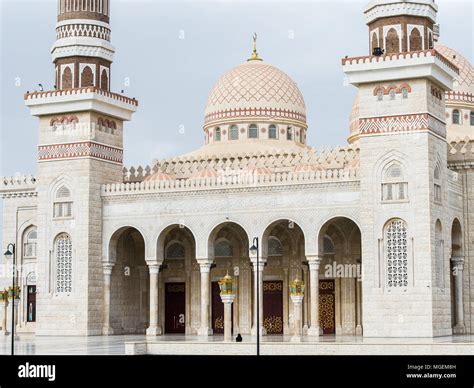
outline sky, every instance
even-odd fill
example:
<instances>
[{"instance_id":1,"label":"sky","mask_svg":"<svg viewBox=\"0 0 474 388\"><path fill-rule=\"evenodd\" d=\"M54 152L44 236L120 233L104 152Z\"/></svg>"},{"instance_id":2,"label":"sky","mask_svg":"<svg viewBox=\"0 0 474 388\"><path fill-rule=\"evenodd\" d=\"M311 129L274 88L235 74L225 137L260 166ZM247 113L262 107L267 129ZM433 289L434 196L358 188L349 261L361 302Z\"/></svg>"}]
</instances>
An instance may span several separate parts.
<instances>
[{"instance_id":1,"label":"sky","mask_svg":"<svg viewBox=\"0 0 474 388\"><path fill-rule=\"evenodd\" d=\"M139 99L139 109L124 129L124 166L151 164L153 160L183 154L202 146L204 111L208 93L221 75L248 58L252 48L252 33L258 32L258 54L268 63L282 70L296 81L305 99L308 125L308 144L315 147L345 145L348 134L348 120L356 89L345 84L341 64L341 57L368 55L368 31L364 22L363 9L367 1L352 0L310 1L288 0L210 1L184 0L161 1L111 0L112 44L117 48L111 74L112 90ZM30 116L23 100L23 93L36 89L41 82L46 89L52 89L54 73L50 50L55 38L56 0L0 0L0 176L10 176L18 173L35 174L38 131L38 119ZM439 0L438 22L441 26L441 42L457 50L472 62L474 58L473 33L474 9L473 0Z\"/></svg>"}]
</instances>

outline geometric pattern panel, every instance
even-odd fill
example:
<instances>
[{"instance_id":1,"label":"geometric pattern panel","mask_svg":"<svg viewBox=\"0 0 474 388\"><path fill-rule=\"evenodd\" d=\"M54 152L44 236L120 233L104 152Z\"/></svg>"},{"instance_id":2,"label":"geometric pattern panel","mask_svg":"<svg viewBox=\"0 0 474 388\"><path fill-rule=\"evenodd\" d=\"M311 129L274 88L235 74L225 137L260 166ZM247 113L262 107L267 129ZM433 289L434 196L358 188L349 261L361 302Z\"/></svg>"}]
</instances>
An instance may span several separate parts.
<instances>
[{"instance_id":1,"label":"geometric pattern panel","mask_svg":"<svg viewBox=\"0 0 474 388\"><path fill-rule=\"evenodd\" d=\"M441 136L446 136L445 122L444 123L426 112L421 114L402 115L365 118L361 118L359 121L359 126L360 134L363 135L387 133L399 133L423 130L428 129Z\"/></svg>"},{"instance_id":2,"label":"geometric pattern panel","mask_svg":"<svg viewBox=\"0 0 474 388\"><path fill-rule=\"evenodd\" d=\"M68 293L72 292L72 246L70 237L66 234L62 234L57 240L56 247L56 293Z\"/></svg>"},{"instance_id":3,"label":"geometric pattern panel","mask_svg":"<svg viewBox=\"0 0 474 388\"><path fill-rule=\"evenodd\" d=\"M121 164L123 159L123 150L118 148L107 146L93 142L79 142L75 143L71 143L40 146L38 148L38 160L41 161L61 159L69 159L85 157L91 157L109 161L114 163Z\"/></svg>"},{"instance_id":4,"label":"geometric pattern panel","mask_svg":"<svg viewBox=\"0 0 474 388\"><path fill-rule=\"evenodd\" d=\"M267 118L292 119L301 121L306 123L306 116L305 114L294 110L274 108L247 108L231 108L223 110L219 110L210 112L205 115L205 125L215 120L241 118L262 118L269 119Z\"/></svg>"},{"instance_id":5,"label":"geometric pattern panel","mask_svg":"<svg viewBox=\"0 0 474 388\"><path fill-rule=\"evenodd\" d=\"M385 239L386 246L387 284L388 287L408 287L408 257L407 234L407 227L404 221L399 219L394 219L386 226Z\"/></svg>"}]
</instances>

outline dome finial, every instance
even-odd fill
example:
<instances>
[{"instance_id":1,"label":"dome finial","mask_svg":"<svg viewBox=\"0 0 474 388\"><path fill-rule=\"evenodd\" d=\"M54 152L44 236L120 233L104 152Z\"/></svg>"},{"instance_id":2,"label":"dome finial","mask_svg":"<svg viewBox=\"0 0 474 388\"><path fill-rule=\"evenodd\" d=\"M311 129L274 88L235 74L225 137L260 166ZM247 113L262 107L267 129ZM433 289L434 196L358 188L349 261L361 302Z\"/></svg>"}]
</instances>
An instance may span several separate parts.
<instances>
[{"instance_id":1,"label":"dome finial","mask_svg":"<svg viewBox=\"0 0 474 388\"><path fill-rule=\"evenodd\" d=\"M258 60L260 61L263 59L259 58L257 51L257 35L255 32L253 35L253 49L251 57L246 61Z\"/></svg>"}]
</instances>

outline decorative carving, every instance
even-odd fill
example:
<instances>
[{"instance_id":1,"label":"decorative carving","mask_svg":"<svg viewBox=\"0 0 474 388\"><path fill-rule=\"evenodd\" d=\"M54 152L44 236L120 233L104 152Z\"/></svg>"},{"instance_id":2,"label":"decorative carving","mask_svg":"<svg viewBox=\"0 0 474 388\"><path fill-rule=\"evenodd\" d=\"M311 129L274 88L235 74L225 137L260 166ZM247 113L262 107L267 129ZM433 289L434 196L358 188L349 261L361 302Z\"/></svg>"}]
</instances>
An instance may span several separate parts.
<instances>
[{"instance_id":1,"label":"decorative carving","mask_svg":"<svg viewBox=\"0 0 474 388\"><path fill-rule=\"evenodd\" d=\"M46 145L38 147L38 160L41 161L61 159L69 159L85 157L91 157L100 159L119 164L122 164L123 150L118 148L108 146L93 142L85 142L70 143L64 144Z\"/></svg>"},{"instance_id":2,"label":"decorative carving","mask_svg":"<svg viewBox=\"0 0 474 388\"><path fill-rule=\"evenodd\" d=\"M387 272L387 285L389 288L394 287L408 287L408 257L407 234L407 230L405 222L399 219L390 221L386 228L385 237L387 252L386 264Z\"/></svg>"}]
</instances>

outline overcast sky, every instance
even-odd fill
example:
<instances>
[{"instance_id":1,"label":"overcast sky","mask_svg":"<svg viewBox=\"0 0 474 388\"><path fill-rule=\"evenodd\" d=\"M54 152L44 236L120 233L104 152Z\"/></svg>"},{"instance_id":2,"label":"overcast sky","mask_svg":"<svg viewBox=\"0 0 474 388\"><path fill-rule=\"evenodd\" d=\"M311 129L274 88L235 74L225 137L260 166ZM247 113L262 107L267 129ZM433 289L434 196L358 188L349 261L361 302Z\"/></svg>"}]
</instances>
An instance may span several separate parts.
<instances>
[{"instance_id":1,"label":"overcast sky","mask_svg":"<svg viewBox=\"0 0 474 388\"><path fill-rule=\"evenodd\" d=\"M125 90L126 95L138 98L140 106L132 121L125 124L125 165L149 164L154 159L182 154L200 147L203 141L202 124L208 92L223 73L248 58L251 50L253 31L258 33L258 52L264 60L282 70L296 81L305 99L307 110L309 145L317 147L324 145L345 145L348 132L348 119L356 89L345 85L340 60L345 55L368 55L368 34L362 11L367 1L350 0L312 1L181 1L135 1L111 0L112 43L117 51L111 74L113 91ZM18 172L35 174L38 124L37 119L30 116L22 95L28 90L33 91L40 82L48 89L52 89L54 71L49 50L55 40L56 0L0 0L1 9L0 72L1 81L0 122L0 176L13 175ZM438 0L439 9L438 20L441 26L441 42L459 51L473 61L473 1ZM126 79L130 80L130 86L123 85ZM184 126L184 134L180 133L180 126Z\"/></svg>"}]
</instances>

